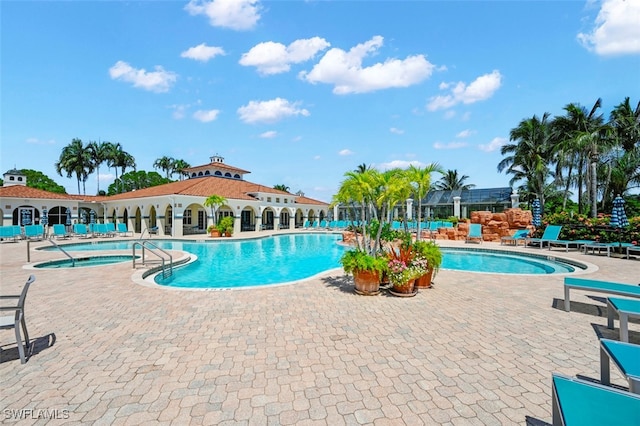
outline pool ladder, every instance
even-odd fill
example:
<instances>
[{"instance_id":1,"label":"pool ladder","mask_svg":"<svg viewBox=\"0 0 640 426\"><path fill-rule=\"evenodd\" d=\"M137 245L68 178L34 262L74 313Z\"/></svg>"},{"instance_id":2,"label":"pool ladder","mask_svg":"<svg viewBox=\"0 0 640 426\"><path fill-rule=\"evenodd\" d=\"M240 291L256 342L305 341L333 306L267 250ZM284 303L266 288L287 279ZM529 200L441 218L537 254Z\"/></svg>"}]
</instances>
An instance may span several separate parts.
<instances>
[{"instance_id":1,"label":"pool ladder","mask_svg":"<svg viewBox=\"0 0 640 426\"><path fill-rule=\"evenodd\" d=\"M75 267L75 263L76 259L73 257L65 250L54 241L53 240L52 238L47 240L48 241L58 249L71 260L72 266L73 267Z\"/></svg>"},{"instance_id":2,"label":"pool ladder","mask_svg":"<svg viewBox=\"0 0 640 426\"><path fill-rule=\"evenodd\" d=\"M145 266L151 263L161 263L162 275L163 279L171 277L173 273L173 260L171 254L157 246L157 245L148 240L140 242L134 242L132 250L133 258L133 267L135 270L136 264L136 247L139 246L142 252L141 257L141 264ZM150 261L146 259L146 255L147 251L156 256L157 256L158 260ZM168 259L168 265L166 264Z\"/></svg>"}]
</instances>

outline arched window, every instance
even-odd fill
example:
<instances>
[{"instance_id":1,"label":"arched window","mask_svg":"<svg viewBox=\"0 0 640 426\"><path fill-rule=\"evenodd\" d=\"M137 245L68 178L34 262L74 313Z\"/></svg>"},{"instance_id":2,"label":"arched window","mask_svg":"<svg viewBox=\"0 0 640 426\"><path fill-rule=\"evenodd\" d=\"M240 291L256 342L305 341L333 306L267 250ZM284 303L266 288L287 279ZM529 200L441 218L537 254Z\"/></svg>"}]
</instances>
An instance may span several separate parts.
<instances>
[{"instance_id":1,"label":"arched window","mask_svg":"<svg viewBox=\"0 0 640 426\"><path fill-rule=\"evenodd\" d=\"M231 173L227 172L226 172L224 176L227 177L232 177Z\"/></svg>"},{"instance_id":2,"label":"arched window","mask_svg":"<svg viewBox=\"0 0 640 426\"><path fill-rule=\"evenodd\" d=\"M222 176L222 173L219 171L215 171L215 175L218 176Z\"/></svg>"},{"instance_id":3,"label":"arched window","mask_svg":"<svg viewBox=\"0 0 640 426\"><path fill-rule=\"evenodd\" d=\"M235 174L234 177L234 178L239 179L240 179L240 175L239 174Z\"/></svg>"},{"instance_id":4,"label":"arched window","mask_svg":"<svg viewBox=\"0 0 640 426\"><path fill-rule=\"evenodd\" d=\"M203 172L201 170L198 174L198 176L203 176Z\"/></svg>"},{"instance_id":5,"label":"arched window","mask_svg":"<svg viewBox=\"0 0 640 426\"><path fill-rule=\"evenodd\" d=\"M210 175L210 171L208 170L206 171L205 172L205 176L206 176Z\"/></svg>"}]
</instances>

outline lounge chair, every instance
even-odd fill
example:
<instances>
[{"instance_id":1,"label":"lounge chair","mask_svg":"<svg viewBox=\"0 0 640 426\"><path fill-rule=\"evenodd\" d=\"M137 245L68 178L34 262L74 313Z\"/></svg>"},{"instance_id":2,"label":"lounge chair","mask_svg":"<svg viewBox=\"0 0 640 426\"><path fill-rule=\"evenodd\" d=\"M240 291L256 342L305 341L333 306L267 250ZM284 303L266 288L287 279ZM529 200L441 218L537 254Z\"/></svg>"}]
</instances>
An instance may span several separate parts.
<instances>
[{"instance_id":1,"label":"lounge chair","mask_svg":"<svg viewBox=\"0 0 640 426\"><path fill-rule=\"evenodd\" d=\"M66 239L71 237L71 236L68 232L67 234L66 228L64 224L54 224L52 227L53 231L51 235L52 238L61 239Z\"/></svg>"},{"instance_id":2,"label":"lounge chair","mask_svg":"<svg viewBox=\"0 0 640 426\"><path fill-rule=\"evenodd\" d=\"M483 242L482 229L482 225L473 223L469 225L469 231L467 236L466 237L465 242L467 243L473 240L477 240L481 243Z\"/></svg>"},{"instance_id":3,"label":"lounge chair","mask_svg":"<svg viewBox=\"0 0 640 426\"><path fill-rule=\"evenodd\" d=\"M604 385L610 385L610 361L614 363L629 383L629 391L636 394L640 394L640 345L631 344L627 342L622 342L606 339L600 339L600 345L601 383ZM638 411L638 422L640 425L640 411Z\"/></svg>"},{"instance_id":4,"label":"lounge chair","mask_svg":"<svg viewBox=\"0 0 640 426\"><path fill-rule=\"evenodd\" d=\"M118 235L124 237L129 236L133 236L133 232L127 230L127 227L125 223L120 222L120 223L117 224L117 231Z\"/></svg>"},{"instance_id":5,"label":"lounge chair","mask_svg":"<svg viewBox=\"0 0 640 426\"><path fill-rule=\"evenodd\" d=\"M529 236L530 231L527 229L521 229L516 231L513 235L501 237L501 245L508 244L518 246L519 242L525 243L526 238Z\"/></svg>"},{"instance_id":6,"label":"lounge chair","mask_svg":"<svg viewBox=\"0 0 640 426\"><path fill-rule=\"evenodd\" d=\"M112 222L110 222L105 224L106 225L106 229L108 236L115 237L117 234L116 228L114 223Z\"/></svg>"},{"instance_id":7,"label":"lounge chair","mask_svg":"<svg viewBox=\"0 0 640 426\"><path fill-rule=\"evenodd\" d=\"M80 238L91 238L92 234L88 231L87 226L84 224L74 224L73 227L73 231L74 235Z\"/></svg>"},{"instance_id":8,"label":"lounge chair","mask_svg":"<svg viewBox=\"0 0 640 426\"><path fill-rule=\"evenodd\" d=\"M607 326L610 330L614 328L614 314L617 313L619 318L620 332L620 340L627 343L629 340L628 321L630 317L640 318L640 300L627 299L610 297L607 300Z\"/></svg>"},{"instance_id":9,"label":"lounge chair","mask_svg":"<svg viewBox=\"0 0 640 426\"><path fill-rule=\"evenodd\" d=\"M17 242L18 238L21 236L21 231L18 226L18 229L20 232L16 233L16 230L14 226L0 226L0 240L4 241L8 241Z\"/></svg>"},{"instance_id":10,"label":"lounge chair","mask_svg":"<svg viewBox=\"0 0 640 426\"><path fill-rule=\"evenodd\" d=\"M543 234L541 238L537 238L527 237L525 240L525 245L533 244L535 245L539 244L539 247L542 248L545 242L549 244L549 241L555 241L559 240L559 237L562 227L561 225L548 225L545 229Z\"/></svg>"},{"instance_id":11,"label":"lounge chair","mask_svg":"<svg viewBox=\"0 0 640 426\"><path fill-rule=\"evenodd\" d=\"M25 225L24 228L25 233L25 237L30 240L42 240L44 235L44 226L42 225Z\"/></svg>"},{"instance_id":12,"label":"lounge chair","mask_svg":"<svg viewBox=\"0 0 640 426\"><path fill-rule=\"evenodd\" d=\"M640 286L636 285L611 282L570 277L564 277L564 307L566 312L570 312L570 298L569 300L570 289L576 289L593 292L598 292L637 298L640 298Z\"/></svg>"},{"instance_id":13,"label":"lounge chair","mask_svg":"<svg viewBox=\"0 0 640 426\"><path fill-rule=\"evenodd\" d=\"M582 246L587 245L594 243L594 240L553 240L548 242L549 251L554 246L564 246L567 253L571 246L575 246L575 249L582 250Z\"/></svg>"},{"instance_id":14,"label":"lounge chair","mask_svg":"<svg viewBox=\"0 0 640 426\"><path fill-rule=\"evenodd\" d=\"M607 386L575 378L571 378L553 373L552 378L552 421L554 426L569 425L589 426L594 425L639 425L640 401L640 395L635 394Z\"/></svg>"},{"instance_id":15,"label":"lounge chair","mask_svg":"<svg viewBox=\"0 0 640 426\"><path fill-rule=\"evenodd\" d=\"M26 296L31 283L35 281L35 275L30 275L25 284L20 295L0 295L3 305L6 300L17 300L11 306L0 306L0 311L5 312L12 312L12 315L0 317L0 329L14 329L20 358L22 364L26 363L26 351L30 346L30 341L27 330L24 309ZM24 347L22 337L20 331L21 327L24 334Z\"/></svg>"}]
</instances>

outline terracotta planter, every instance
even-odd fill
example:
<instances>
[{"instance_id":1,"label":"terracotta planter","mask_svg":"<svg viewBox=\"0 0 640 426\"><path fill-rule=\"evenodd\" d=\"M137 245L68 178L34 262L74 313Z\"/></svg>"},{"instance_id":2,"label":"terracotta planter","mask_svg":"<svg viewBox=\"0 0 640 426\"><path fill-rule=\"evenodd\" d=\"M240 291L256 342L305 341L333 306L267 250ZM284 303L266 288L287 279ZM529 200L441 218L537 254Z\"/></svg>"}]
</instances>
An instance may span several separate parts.
<instances>
[{"instance_id":1,"label":"terracotta planter","mask_svg":"<svg viewBox=\"0 0 640 426\"><path fill-rule=\"evenodd\" d=\"M424 275L416 279L415 283L415 287L422 289L430 288L432 286L433 270L434 269L429 269L429 271Z\"/></svg>"},{"instance_id":2,"label":"terracotta planter","mask_svg":"<svg viewBox=\"0 0 640 426\"><path fill-rule=\"evenodd\" d=\"M376 271L354 271L353 273L355 286L355 290L358 294L367 295L374 295L379 294L380 280L380 274Z\"/></svg>"},{"instance_id":3,"label":"terracotta planter","mask_svg":"<svg viewBox=\"0 0 640 426\"><path fill-rule=\"evenodd\" d=\"M210 232L210 236L214 238L216 237L220 237L221 235L219 230L216 229Z\"/></svg>"},{"instance_id":4,"label":"terracotta planter","mask_svg":"<svg viewBox=\"0 0 640 426\"><path fill-rule=\"evenodd\" d=\"M394 293L406 294L410 294L414 293L415 281L417 280L413 279L411 280L410 280L405 283L400 284L396 284L394 283L392 288Z\"/></svg>"}]
</instances>

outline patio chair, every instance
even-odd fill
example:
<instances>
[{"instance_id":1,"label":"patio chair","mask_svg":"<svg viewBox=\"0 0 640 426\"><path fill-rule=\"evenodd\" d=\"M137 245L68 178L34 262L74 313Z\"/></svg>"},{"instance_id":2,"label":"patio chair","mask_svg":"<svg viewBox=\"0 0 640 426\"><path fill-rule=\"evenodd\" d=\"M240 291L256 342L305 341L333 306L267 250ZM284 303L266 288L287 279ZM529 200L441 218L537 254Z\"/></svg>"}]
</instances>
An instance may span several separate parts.
<instances>
[{"instance_id":1,"label":"patio chair","mask_svg":"<svg viewBox=\"0 0 640 426\"><path fill-rule=\"evenodd\" d=\"M44 235L44 226L42 225L25 225L24 227L25 233L25 237L30 240L42 240Z\"/></svg>"},{"instance_id":2,"label":"patio chair","mask_svg":"<svg viewBox=\"0 0 640 426\"><path fill-rule=\"evenodd\" d=\"M612 297L607 297L607 328L614 329L614 314L618 313L620 341L627 342L629 341L629 330L628 328L629 318L636 318L640 319L640 300Z\"/></svg>"},{"instance_id":3,"label":"patio chair","mask_svg":"<svg viewBox=\"0 0 640 426\"><path fill-rule=\"evenodd\" d=\"M20 234L16 234L15 230L13 226L0 226L0 240L4 241L8 241L17 242L18 236L19 238Z\"/></svg>"},{"instance_id":4,"label":"patio chair","mask_svg":"<svg viewBox=\"0 0 640 426\"><path fill-rule=\"evenodd\" d=\"M469 231L467 237L466 235L465 243L467 243L474 240L478 240L481 244L483 242L482 229L482 225L480 224L473 223L469 225Z\"/></svg>"},{"instance_id":5,"label":"patio chair","mask_svg":"<svg viewBox=\"0 0 640 426\"><path fill-rule=\"evenodd\" d=\"M61 239L66 239L71 237L71 236L68 232L67 234L66 228L64 224L54 224L52 228L53 230L52 234L51 235L52 238Z\"/></svg>"},{"instance_id":6,"label":"patio chair","mask_svg":"<svg viewBox=\"0 0 640 426\"><path fill-rule=\"evenodd\" d=\"M30 342L27 330L24 309L26 296L30 285L35 279L35 275L30 275L25 284L20 295L4 295L0 296L0 300L4 303L5 300L18 299L15 304L8 306L0 306L0 311L5 312L13 312L12 315L0 317L0 329L14 329L20 358L22 364L26 363L26 350L28 350L30 346ZM24 347L20 331L21 327L24 334Z\"/></svg>"},{"instance_id":7,"label":"patio chair","mask_svg":"<svg viewBox=\"0 0 640 426\"><path fill-rule=\"evenodd\" d=\"M569 297L570 293L570 289L575 289L593 292L605 293L630 297L640 298L640 286L636 285L611 282L570 277L564 277L564 307L566 312L570 312L570 301Z\"/></svg>"},{"instance_id":8,"label":"patio chair","mask_svg":"<svg viewBox=\"0 0 640 426\"><path fill-rule=\"evenodd\" d=\"M538 238L534 238L528 237L525 239L525 245L533 244L535 245L539 244L539 247L542 248L545 242L549 244L549 241L555 241L559 240L559 237L562 227L561 225L548 225L545 229L544 233L543 233L542 237Z\"/></svg>"},{"instance_id":9,"label":"patio chair","mask_svg":"<svg viewBox=\"0 0 640 426\"><path fill-rule=\"evenodd\" d=\"M610 385L610 362L616 365L629 384L629 391L636 394L640 394L640 346L626 342L621 342L608 339L600 339L600 345L601 384L606 385ZM640 424L640 412L638 412L638 419Z\"/></svg>"},{"instance_id":10,"label":"patio chair","mask_svg":"<svg viewBox=\"0 0 640 426\"><path fill-rule=\"evenodd\" d=\"M571 246L575 246L575 249L582 250L582 246L592 244L596 241L592 240L553 240L548 242L549 251L554 246L564 246L567 253Z\"/></svg>"},{"instance_id":11,"label":"patio chair","mask_svg":"<svg viewBox=\"0 0 640 426\"><path fill-rule=\"evenodd\" d=\"M520 241L522 241L524 245L526 239L529 235L530 230L526 229L515 230L517 231L513 235L501 237L501 245L509 244L513 244L517 247Z\"/></svg>"},{"instance_id":12,"label":"patio chair","mask_svg":"<svg viewBox=\"0 0 640 426\"><path fill-rule=\"evenodd\" d=\"M639 425L640 401L640 395L635 394L614 388L575 378L572 378L553 373L552 378L552 422L553 426L568 425L579 425L583 426L598 425Z\"/></svg>"},{"instance_id":13,"label":"patio chair","mask_svg":"<svg viewBox=\"0 0 640 426\"><path fill-rule=\"evenodd\" d=\"M117 231L118 235L124 237L129 236L133 236L133 232L127 230L127 227L125 223L120 222L120 223L117 224Z\"/></svg>"},{"instance_id":14,"label":"patio chair","mask_svg":"<svg viewBox=\"0 0 640 426\"><path fill-rule=\"evenodd\" d=\"M88 227L84 224L74 224L73 227L73 231L74 235L80 238L90 238L93 236L92 235L87 228Z\"/></svg>"},{"instance_id":15,"label":"patio chair","mask_svg":"<svg viewBox=\"0 0 640 426\"><path fill-rule=\"evenodd\" d=\"M108 236L113 237L117 235L117 233L115 225L113 222L109 222L105 224L106 226L106 231Z\"/></svg>"}]
</instances>

